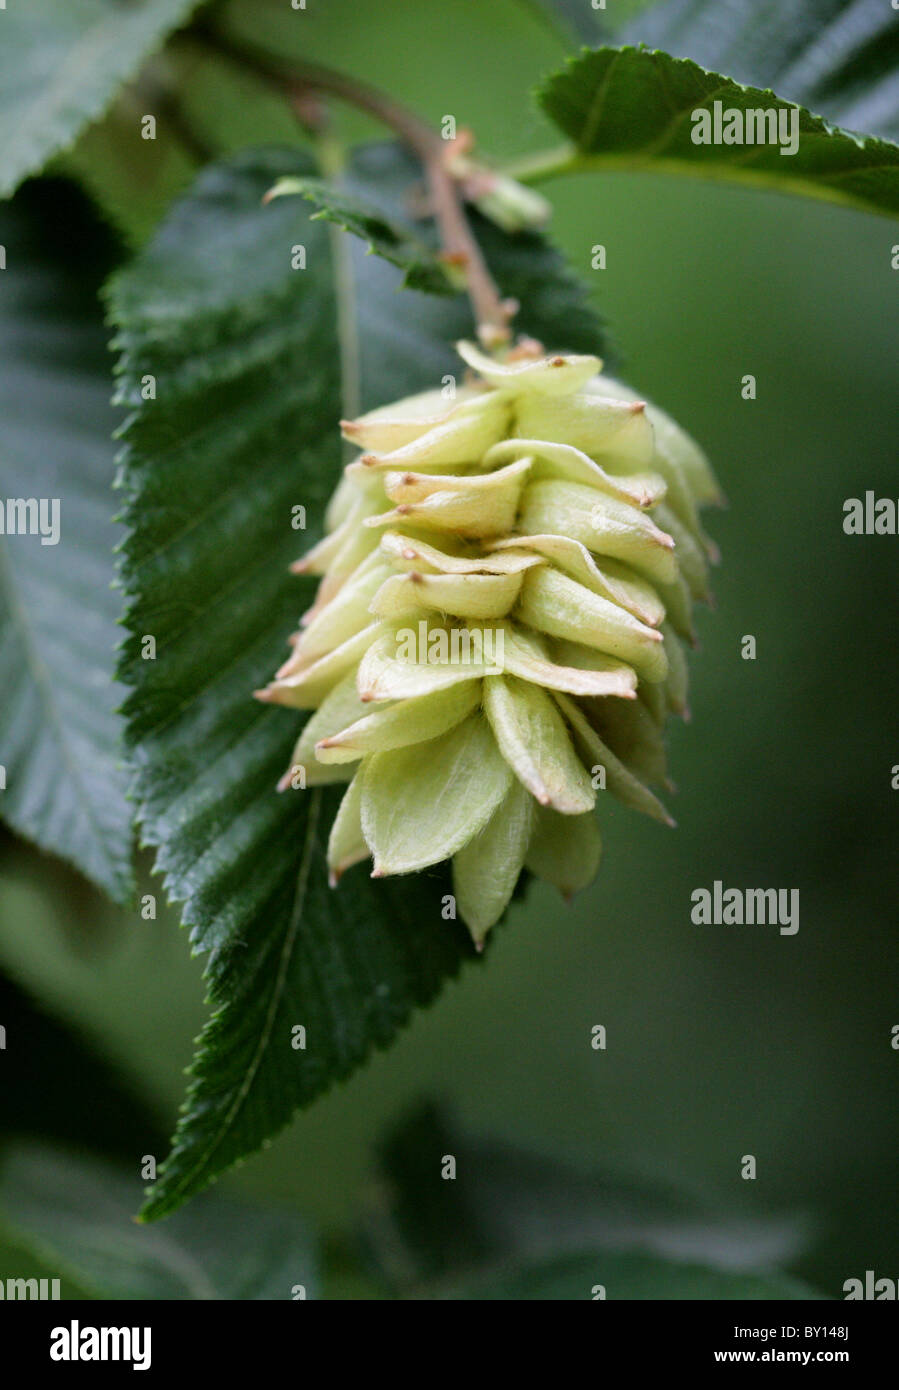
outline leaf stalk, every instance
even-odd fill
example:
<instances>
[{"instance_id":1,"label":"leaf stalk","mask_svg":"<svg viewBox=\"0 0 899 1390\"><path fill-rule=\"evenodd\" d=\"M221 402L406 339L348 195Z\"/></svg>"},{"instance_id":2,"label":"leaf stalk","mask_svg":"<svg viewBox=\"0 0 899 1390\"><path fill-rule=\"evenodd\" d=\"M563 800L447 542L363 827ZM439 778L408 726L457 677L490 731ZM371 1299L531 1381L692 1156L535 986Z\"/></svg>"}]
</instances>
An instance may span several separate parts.
<instances>
[{"instance_id":1,"label":"leaf stalk","mask_svg":"<svg viewBox=\"0 0 899 1390\"><path fill-rule=\"evenodd\" d=\"M202 29L205 43L282 91L303 121L310 93L326 93L366 112L393 131L420 161L424 172L441 241L441 254L449 264L462 270L474 313L478 334L485 346L493 347L509 340L509 323L518 306L515 301L502 298L467 219L459 186L446 164L448 144L426 121L382 91L347 74L316 63L292 60L289 69L258 49L235 43L215 30Z\"/></svg>"}]
</instances>

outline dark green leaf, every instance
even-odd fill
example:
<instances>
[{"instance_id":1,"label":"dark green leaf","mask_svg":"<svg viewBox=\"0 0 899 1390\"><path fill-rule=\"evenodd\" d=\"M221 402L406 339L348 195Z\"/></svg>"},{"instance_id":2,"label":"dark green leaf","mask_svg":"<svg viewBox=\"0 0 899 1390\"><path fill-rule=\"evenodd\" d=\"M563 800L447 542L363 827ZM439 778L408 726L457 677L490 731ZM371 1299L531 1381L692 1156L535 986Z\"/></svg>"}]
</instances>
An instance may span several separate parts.
<instances>
[{"instance_id":1,"label":"dark green leaf","mask_svg":"<svg viewBox=\"0 0 899 1390\"><path fill-rule=\"evenodd\" d=\"M58 1151L22 1145L6 1155L0 1174L0 1200L7 1222L22 1245L96 1297L120 1300L287 1300L315 1294L316 1272L312 1244L305 1222L289 1209L255 1206L207 1195L189 1210L179 1214L161 1231L135 1225L132 1214L140 1189L136 1165L134 1178L107 1164L89 1163Z\"/></svg>"},{"instance_id":2,"label":"dark green leaf","mask_svg":"<svg viewBox=\"0 0 899 1390\"><path fill-rule=\"evenodd\" d=\"M745 84L770 88L845 127L897 141L899 137L899 11L886 0L761 0L749 5L743 0L673 0L656 6L630 23L622 36L626 43L642 43L695 61Z\"/></svg>"},{"instance_id":3,"label":"dark green leaf","mask_svg":"<svg viewBox=\"0 0 899 1390\"><path fill-rule=\"evenodd\" d=\"M0 763L5 768L6 790L0 790L0 812L14 830L69 860L118 900L130 892L131 820L120 763L120 726L113 712L121 694L112 679L119 604L113 589L113 458L108 357L95 293L110 253L104 231L62 185L40 185L1 211L0 239L6 248L6 269L0 275L0 415L3 447L0 451L0 505L4 510L0 539L0 707L3 711ZM21 532L40 523L39 502L45 501L45 536ZM58 499L58 544L53 542L53 499ZM9 511L13 498L28 501L31 511ZM65 226L66 255L60 259L57 234Z\"/></svg>"},{"instance_id":4,"label":"dark green leaf","mask_svg":"<svg viewBox=\"0 0 899 1390\"><path fill-rule=\"evenodd\" d=\"M267 196L267 202L282 196L301 195L317 207L312 220L324 219L363 240L371 253L376 253L403 270L403 287L439 294L452 294L460 288L451 282L445 268L426 245L417 241L375 209L345 191L319 179L304 179L287 177L278 181Z\"/></svg>"},{"instance_id":5,"label":"dark green leaf","mask_svg":"<svg viewBox=\"0 0 899 1390\"><path fill-rule=\"evenodd\" d=\"M634 48L605 48L582 54L544 84L538 95L543 108L575 145L571 169L635 168L718 178L808 195L887 214L899 214L899 147L882 139L853 136L768 91L741 85L731 79L665 53ZM693 142L695 110L713 111L716 102L720 112L762 110L797 114L798 146L793 154L783 153L780 143L730 144Z\"/></svg>"},{"instance_id":6,"label":"dark green leaf","mask_svg":"<svg viewBox=\"0 0 899 1390\"><path fill-rule=\"evenodd\" d=\"M40 170L51 156L74 142L83 127L102 114L120 85L134 75L145 58L158 48L168 34L184 21L198 0L84 0L11 0L0 12L0 119L5 131L0 152L0 197L10 194L24 177Z\"/></svg>"},{"instance_id":7,"label":"dark green leaf","mask_svg":"<svg viewBox=\"0 0 899 1390\"><path fill-rule=\"evenodd\" d=\"M169 895L183 902L195 949L205 953L213 1016L201 1040L185 1115L145 1215L166 1214L288 1122L294 1113L392 1039L416 1006L429 1002L472 950L463 928L441 918L442 872L372 883L359 866L333 891L327 887L323 849L337 800L332 793L274 791L300 725L287 711L262 707L250 697L278 665L309 592L286 568L310 539L291 529L291 507L303 505L313 531L339 474L341 394L384 402L433 383L460 366L449 344L472 327L463 301L397 293L401 272L348 237L341 245L343 352L339 350L328 233L299 200L283 198L263 207L261 197L280 177L308 177L310 168L295 151L247 154L208 169L131 269L116 280L111 299L121 353L121 393L136 410L126 429L123 471L131 533L125 549L124 578L130 600L123 677L134 688L126 706L139 769L137 787L144 841L157 847ZM512 293L534 296L526 327L574 347L598 344L596 324L554 253L535 237L510 238L484 224L484 243ZM370 203L406 186L410 168L391 146L357 162L351 191ZM340 360L361 370L341 393ZM156 660L141 658L141 638L156 637ZM305 246L306 270L291 269L292 247ZM157 398L141 400L140 382L153 376ZM292 1029L306 1028L306 1048L293 1050Z\"/></svg>"}]
</instances>

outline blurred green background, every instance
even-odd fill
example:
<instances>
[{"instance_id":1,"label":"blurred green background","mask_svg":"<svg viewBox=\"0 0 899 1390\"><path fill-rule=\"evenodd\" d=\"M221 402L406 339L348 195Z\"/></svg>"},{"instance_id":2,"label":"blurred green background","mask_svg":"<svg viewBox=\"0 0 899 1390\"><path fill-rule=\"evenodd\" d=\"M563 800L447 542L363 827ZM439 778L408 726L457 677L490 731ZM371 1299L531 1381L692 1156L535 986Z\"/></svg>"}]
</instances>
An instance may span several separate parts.
<instances>
[{"instance_id":1,"label":"blurred green background","mask_svg":"<svg viewBox=\"0 0 899 1390\"><path fill-rule=\"evenodd\" d=\"M597 883L568 908L537 884L491 943L487 968L462 974L396 1044L299 1118L287 1133L222 1184L226 1189L284 1200L336 1231L350 1226L365 1196L376 1142L411 1102L429 1095L448 1101L462 1125L575 1163L674 1182L715 1208L753 1219L773 1213L806 1213L815 1237L797 1269L831 1296L867 1268L896 1277L899 1134L891 1027L899 1022L894 765L898 761L895 537L846 537L841 503L868 490L896 498L897 285L889 260L899 232L891 221L804 200L658 176L613 174L560 180L543 188L554 203L553 235L586 280L619 348L622 374L686 426L710 453L731 505L707 520L724 558L715 578L717 609L700 614L701 648L692 662L692 723L671 730L675 832L608 804L604 863ZM172 914L152 924L109 907L62 867L7 839L2 844L0 965L142 1084L171 1127L203 1010L200 968ZM267 40L367 77L436 121L448 113L475 130L483 150L510 159L557 142L528 99L533 86L565 53L535 10L508 0L351 6L344 0L297 14L267 5ZM799 888L800 932L782 938L773 927L697 927L690 921L690 892L721 878L726 886ZM229 101L231 144L285 136L281 115L259 101L246 116ZM224 89L185 51L197 71L195 120L217 122ZM376 133L363 118L339 116L338 129L354 138ZM609 1034L605 1052L591 1049L591 1027L601 1022ZM741 1179L741 1155L756 1155L758 1180ZM590 270L593 244L606 246L607 270ZM757 377L757 400L741 399L741 376ZM756 636L757 660L741 659L742 635Z\"/></svg>"}]
</instances>

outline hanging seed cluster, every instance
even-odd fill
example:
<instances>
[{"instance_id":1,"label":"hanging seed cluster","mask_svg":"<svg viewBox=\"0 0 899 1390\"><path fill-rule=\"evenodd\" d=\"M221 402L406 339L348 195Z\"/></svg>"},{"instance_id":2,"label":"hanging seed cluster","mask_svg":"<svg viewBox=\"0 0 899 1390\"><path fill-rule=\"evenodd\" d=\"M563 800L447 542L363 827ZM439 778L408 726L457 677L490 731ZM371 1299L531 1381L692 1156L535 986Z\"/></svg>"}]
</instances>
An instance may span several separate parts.
<instances>
[{"instance_id":1,"label":"hanging seed cluster","mask_svg":"<svg viewBox=\"0 0 899 1390\"><path fill-rule=\"evenodd\" d=\"M261 697L311 714L280 787L348 782L327 846L332 883L352 864L373 857L373 876L411 873L451 858L456 903L477 945L502 914L524 867L570 895L592 881L602 849L595 808L609 794L663 822L673 823L654 789L668 785L663 734L668 713L687 714L686 644L693 643L692 603L708 598L708 564L713 548L700 527L697 508L720 498L703 452L670 418L606 375L594 356L546 356L532 343L497 359L461 342L470 380L449 400L438 390L402 400L343 424L344 434L362 453L346 468L326 514L326 536L293 569L323 577L288 659Z\"/></svg>"}]
</instances>

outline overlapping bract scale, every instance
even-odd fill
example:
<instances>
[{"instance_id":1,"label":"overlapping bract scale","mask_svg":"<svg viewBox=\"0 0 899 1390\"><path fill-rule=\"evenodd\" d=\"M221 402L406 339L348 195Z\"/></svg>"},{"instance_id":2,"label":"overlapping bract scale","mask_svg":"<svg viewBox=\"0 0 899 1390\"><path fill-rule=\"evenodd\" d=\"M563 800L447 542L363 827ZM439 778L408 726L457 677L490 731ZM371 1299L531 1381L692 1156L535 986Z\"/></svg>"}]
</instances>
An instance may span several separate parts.
<instances>
[{"instance_id":1,"label":"overlapping bract scale","mask_svg":"<svg viewBox=\"0 0 899 1390\"><path fill-rule=\"evenodd\" d=\"M326 535L293 569L322 576L317 596L292 642L291 654L260 698L312 713L300 735L281 790L342 781L348 785L329 839L329 865L334 885L347 868L371 856L374 876L410 873L451 858L456 902L477 946L505 910L523 868L570 894L589 884L598 867L601 845L596 812L607 794L663 822L673 823L653 787L669 787L663 729L669 713L687 714L685 643L693 640L692 604L709 596L707 564L717 556L698 519L699 508L721 498L703 451L666 415L602 372L598 358L544 354L530 341L495 357L466 342L457 346L469 372L465 384L401 400L342 424L345 437L362 451L345 470L326 513Z\"/></svg>"}]
</instances>

